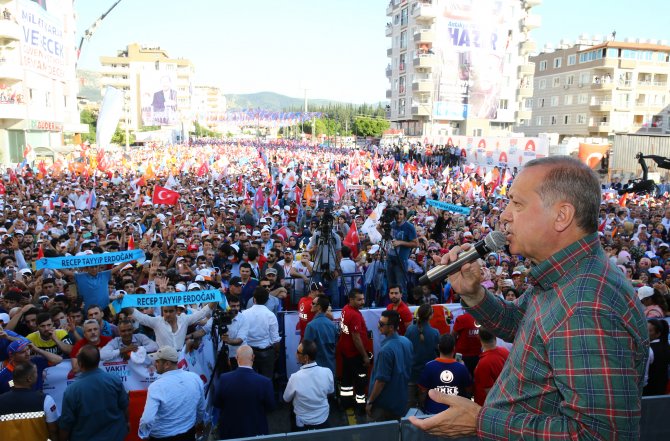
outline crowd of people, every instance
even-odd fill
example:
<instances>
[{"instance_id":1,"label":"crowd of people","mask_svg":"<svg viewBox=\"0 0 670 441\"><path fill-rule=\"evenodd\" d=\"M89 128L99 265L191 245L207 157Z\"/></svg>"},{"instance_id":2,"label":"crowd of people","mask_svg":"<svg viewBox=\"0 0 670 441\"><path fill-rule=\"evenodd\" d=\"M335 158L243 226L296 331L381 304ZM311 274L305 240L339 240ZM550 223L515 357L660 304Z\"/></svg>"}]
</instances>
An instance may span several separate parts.
<instances>
[{"instance_id":1,"label":"crowd of people","mask_svg":"<svg viewBox=\"0 0 670 441\"><path fill-rule=\"evenodd\" d=\"M213 381L214 406L219 409L218 434L222 439L268 434L267 411L276 406L278 397L292 404L292 429L303 430L327 427L333 395L343 408L353 408L370 421L397 419L414 406L429 415L460 407L443 396L460 396L484 407L490 392L498 405L507 395L494 385L504 369L544 368L527 341L547 337L525 327L511 326L491 312L500 305L519 305L540 315L558 306L536 303L531 292L543 283L537 269L552 256L518 245L488 254L476 267L475 284L451 278L421 286L419 277L495 230L505 231L526 201L511 190L523 171L475 166L459 156L453 146L399 145L358 149L307 146L297 142L226 142L208 139L185 145L149 145L122 152L82 147L78 157L47 164L24 164L2 175L0 218L0 326L0 415L35 412L44 424L1 419L0 430L35 432L35 439L91 439L103 424L110 428L108 440L126 436L128 399L122 385L96 368L101 361L138 363L155 369L161 377L150 386L137 436L154 439L193 439L212 423L205 409L204 388L197 375L178 369L179 354L208 344L217 310L225 309L229 322L221 339L221 375ZM598 212L591 217L582 253L603 249L600 264L621 287L631 285L646 317L650 346L644 348L644 395L666 394L670 354L667 320L670 295L670 206L667 194L617 196L614 182L600 187ZM279 333L280 311L296 311L301 342L295 355L301 368L290 377L284 389L277 369L284 335ZM221 303L121 308L125 296L210 290L221 291ZM35 267L40 259L116 252L143 249L145 259L72 269ZM69 359L76 381L67 387L61 408L40 392L45 369ZM377 328L383 337L380 350L373 354L369 331L361 311L367 308L384 308ZM549 239L536 234L546 227L526 216L508 241L526 234L538 243ZM468 208L467 212L440 210L427 201L433 199ZM179 194L170 204L156 204L157 188ZM492 425L508 417L487 412L484 423ZM453 319L449 305L463 302L464 312ZM636 302L610 298L619 310ZM566 207L557 217L575 216ZM504 409L510 415L523 405ZM612 416L612 427L624 427Z\"/></svg>"}]
</instances>

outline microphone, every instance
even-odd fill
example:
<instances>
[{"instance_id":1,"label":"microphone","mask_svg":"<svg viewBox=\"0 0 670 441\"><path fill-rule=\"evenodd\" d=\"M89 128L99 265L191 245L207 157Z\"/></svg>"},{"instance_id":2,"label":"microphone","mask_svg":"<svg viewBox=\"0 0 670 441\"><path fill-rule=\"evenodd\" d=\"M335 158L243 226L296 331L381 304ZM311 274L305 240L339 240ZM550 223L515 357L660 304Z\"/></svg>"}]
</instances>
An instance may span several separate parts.
<instances>
[{"instance_id":1,"label":"microphone","mask_svg":"<svg viewBox=\"0 0 670 441\"><path fill-rule=\"evenodd\" d=\"M505 235L499 231L493 231L482 240L478 241L468 250L459 254L457 260L445 265L439 265L429 271L418 280L421 285L425 285L442 280L460 270L462 266L483 257L487 254L503 247L506 243Z\"/></svg>"}]
</instances>

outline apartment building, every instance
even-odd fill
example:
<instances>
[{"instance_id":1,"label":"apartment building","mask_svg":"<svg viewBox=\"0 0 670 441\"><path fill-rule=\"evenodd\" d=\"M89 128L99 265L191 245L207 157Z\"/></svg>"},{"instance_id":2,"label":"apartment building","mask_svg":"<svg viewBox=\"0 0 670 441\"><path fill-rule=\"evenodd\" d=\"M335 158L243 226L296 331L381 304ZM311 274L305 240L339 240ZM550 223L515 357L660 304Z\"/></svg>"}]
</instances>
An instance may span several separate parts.
<instances>
[{"instance_id":1,"label":"apartment building","mask_svg":"<svg viewBox=\"0 0 670 441\"><path fill-rule=\"evenodd\" d=\"M196 118L200 125L223 134L224 126L224 115L227 109L227 103L226 98L220 87L211 85L196 85L193 90L193 107Z\"/></svg>"},{"instance_id":2,"label":"apartment building","mask_svg":"<svg viewBox=\"0 0 670 441\"><path fill-rule=\"evenodd\" d=\"M192 104L194 67L190 60L179 58L171 58L166 51L157 45L132 43L122 50L118 51L116 56L100 56L101 70L101 87L103 95L106 87L110 86L125 91L125 99L124 112L120 122L122 129L127 126L129 130L137 131L144 127L171 127L178 133L190 130L194 116Z\"/></svg>"},{"instance_id":3,"label":"apartment building","mask_svg":"<svg viewBox=\"0 0 670 441\"><path fill-rule=\"evenodd\" d=\"M532 97L534 68L528 57L537 49L529 33L540 25L540 17L530 12L532 8L540 4L540 0L391 0L385 13L390 19L386 27L386 36L391 39L391 47L386 51L390 61L385 71L390 84L385 97L390 101L387 116L392 123L392 128L402 130L404 136L435 140L445 136L461 135L474 136L504 136L510 133L516 125L525 124L532 113L522 105L525 99Z\"/></svg>"},{"instance_id":4,"label":"apartment building","mask_svg":"<svg viewBox=\"0 0 670 441\"><path fill-rule=\"evenodd\" d=\"M30 162L41 157L53 157L53 149L78 140L75 135L88 131L88 126L80 124L77 97L78 86L75 69L76 62L75 43L75 20L72 2L46 3L42 5L28 0L0 1L0 163L7 165L23 162L26 153Z\"/></svg>"},{"instance_id":5,"label":"apartment building","mask_svg":"<svg viewBox=\"0 0 670 441\"><path fill-rule=\"evenodd\" d=\"M667 83L670 72L670 46L664 41L614 41L611 35L608 39L583 35L574 43L563 41L557 48L545 47L544 51L531 59L535 64L535 78L534 95L523 103L525 109L532 111L532 118L516 129L528 136L536 136L540 133L558 133L560 139L567 137L595 137L606 138L616 133L627 134L670 134L670 88Z\"/></svg>"}]
</instances>

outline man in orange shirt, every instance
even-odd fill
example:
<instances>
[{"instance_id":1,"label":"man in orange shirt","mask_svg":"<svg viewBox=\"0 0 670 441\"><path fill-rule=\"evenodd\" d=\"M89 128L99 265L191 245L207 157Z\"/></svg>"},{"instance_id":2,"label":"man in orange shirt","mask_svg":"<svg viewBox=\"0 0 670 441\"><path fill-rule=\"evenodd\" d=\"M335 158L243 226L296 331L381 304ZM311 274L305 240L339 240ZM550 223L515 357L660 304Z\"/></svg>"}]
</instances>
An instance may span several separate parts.
<instances>
[{"instance_id":1,"label":"man in orange shirt","mask_svg":"<svg viewBox=\"0 0 670 441\"><path fill-rule=\"evenodd\" d=\"M407 305L402 300L402 294L399 285L390 285L388 294L390 302L387 306L387 310L393 310L398 312L400 316L400 322L398 330L398 334L404 336L407 328L412 324L413 316Z\"/></svg>"}]
</instances>

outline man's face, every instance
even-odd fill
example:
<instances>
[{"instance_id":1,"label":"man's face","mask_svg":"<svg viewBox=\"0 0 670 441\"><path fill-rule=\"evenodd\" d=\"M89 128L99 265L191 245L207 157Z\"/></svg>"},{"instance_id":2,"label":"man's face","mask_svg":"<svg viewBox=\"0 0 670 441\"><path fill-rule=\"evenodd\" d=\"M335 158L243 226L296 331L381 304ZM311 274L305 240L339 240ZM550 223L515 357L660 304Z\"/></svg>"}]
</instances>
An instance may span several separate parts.
<instances>
[{"instance_id":1,"label":"man's face","mask_svg":"<svg viewBox=\"0 0 670 441\"><path fill-rule=\"evenodd\" d=\"M81 325L81 324L83 320L83 315L81 311L75 311L77 312L73 312L69 313L69 318L70 318L74 321L75 325Z\"/></svg>"},{"instance_id":2,"label":"man's face","mask_svg":"<svg viewBox=\"0 0 670 441\"><path fill-rule=\"evenodd\" d=\"M119 333L123 343L127 345L132 341L133 329L134 331L132 324L128 323L123 323L118 327Z\"/></svg>"},{"instance_id":3,"label":"man's face","mask_svg":"<svg viewBox=\"0 0 670 441\"><path fill-rule=\"evenodd\" d=\"M229 288L230 293L235 296L239 296L241 294L241 290L242 290L241 286L235 285L236 284L231 284Z\"/></svg>"},{"instance_id":4,"label":"man's face","mask_svg":"<svg viewBox=\"0 0 670 441\"><path fill-rule=\"evenodd\" d=\"M398 305L402 298L401 290L397 287L389 289L389 298L392 303Z\"/></svg>"},{"instance_id":5,"label":"man's face","mask_svg":"<svg viewBox=\"0 0 670 441\"><path fill-rule=\"evenodd\" d=\"M162 316L164 320L169 322L175 320L177 316L177 311L175 307L171 306L169 307L163 307L162 310Z\"/></svg>"},{"instance_id":6,"label":"man's face","mask_svg":"<svg viewBox=\"0 0 670 441\"><path fill-rule=\"evenodd\" d=\"M14 365L19 364L26 363L30 361L30 349L27 345L25 348L20 351L15 352L12 356L13 363L16 364Z\"/></svg>"},{"instance_id":7,"label":"man's face","mask_svg":"<svg viewBox=\"0 0 670 441\"><path fill-rule=\"evenodd\" d=\"M32 332L36 331L38 327L37 324L37 314L27 314L29 315L24 315L24 319L23 317L24 322L28 329Z\"/></svg>"},{"instance_id":8,"label":"man's face","mask_svg":"<svg viewBox=\"0 0 670 441\"><path fill-rule=\"evenodd\" d=\"M249 278L251 273L251 270L248 268L241 268L239 269L240 273L240 277L245 280Z\"/></svg>"},{"instance_id":9,"label":"man's face","mask_svg":"<svg viewBox=\"0 0 670 441\"><path fill-rule=\"evenodd\" d=\"M43 322L38 325L38 330L41 338L46 341L51 340L51 333L53 330L53 321L50 319Z\"/></svg>"},{"instance_id":10,"label":"man's face","mask_svg":"<svg viewBox=\"0 0 670 441\"><path fill-rule=\"evenodd\" d=\"M393 330L391 326L388 326L388 318L383 316L379 319L378 325L380 333L381 334L385 336L389 335Z\"/></svg>"},{"instance_id":11,"label":"man's face","mask_svg":"<svg viewBox=\"0 0 670 441\"><path fill-rule=\"evenodd\" d=\"M96 307L92 308L90 308L87 313L87 319L91 319L96 320L99 324L102 320L102 313L100 309Z\"/></svg>"},{"instance_id":12,"label":"man's face","mask_svg":"<svg viewBox=\"0 0 670 441\"><path fill-rule=\"evenodd\" d=\"M128 282L123 285L123 289L129 294L134 294L135 292L135 286L133 282Z\"/></svg>"},{"instance_id":13,"label":"man's face","mask_svg":"<svg viewBox=\"0 0 670 441\"><path fill-rule=\"evenodd\" d=\"M229 305L230 311L232 314L234 316L238 314L240 310L240 302L238 301L231 301L227 304Z\"/></svg>"},{"instance_id":14,"label":"man's face","mask_svg":"<svg viewBox=\"0 0 670 441\"><path fill-rule=\"evenodd\" d=\"M50 283L44 283L42 287L44 295L46 295L50 297L54 294L55 294L56 287L54 283L48 282Z\"/></svg>"},{"instance_id":15,"label":"man's face","mask_svg":"<svg viewBox=\"0 0 670 441\"><path fill-rule=\"evenodd\" d=\"M86 340L90 342L95 344L99 341L100 333L100 329L99 325L92 323L84 325L84 336Z\"/></svg>"},{"instance_id":16,"label":"man's face","mask_svg":"<svg viewBox=\"0 0 670 441\"><path fill-rule=\"evenodd\" d=\"M264 242L267 242L270 238L270 232L266 230L261 232L261 237Z\"/></svg>"},{"instance_id":17,"label":"man's face","mask_svg":"<svg viewBox=\"0 0 670 441\"><path fill-rule=\"evenodd\" d=\"M356 294L355 298L351 300L350 299L351 305L357 309L359 309L363 307L365 302L365 298L363 294Z\"/></svg>"},{"instance_id":18,"label":"man's face","mask_svg":"<svg viewBox=\"0 0 670 441\"><path fill-rule=\"evenodd\" d=\"M548 239L553 238L555 233L554 226L556 215L554 207L545 207L536 190L542 181L546 173L545 166L536 166L522 171L514 181L508 193L509 203L501 215L501 221L504 226L511 253L520 254L534 262L538 263L546 259L553 253L552 246L553 241Z\"/></svg>"},{"instance_id":19,"label":"man's face","mask_svg":"<svg viewBox=\"0 0 670 441\"><path fill-rule=\"evenodd\" d=\"M405 215L403 210L399 210L396 216L396 223L400 224L401 223L405 220Z\"/></svg>"}]
</instances>

